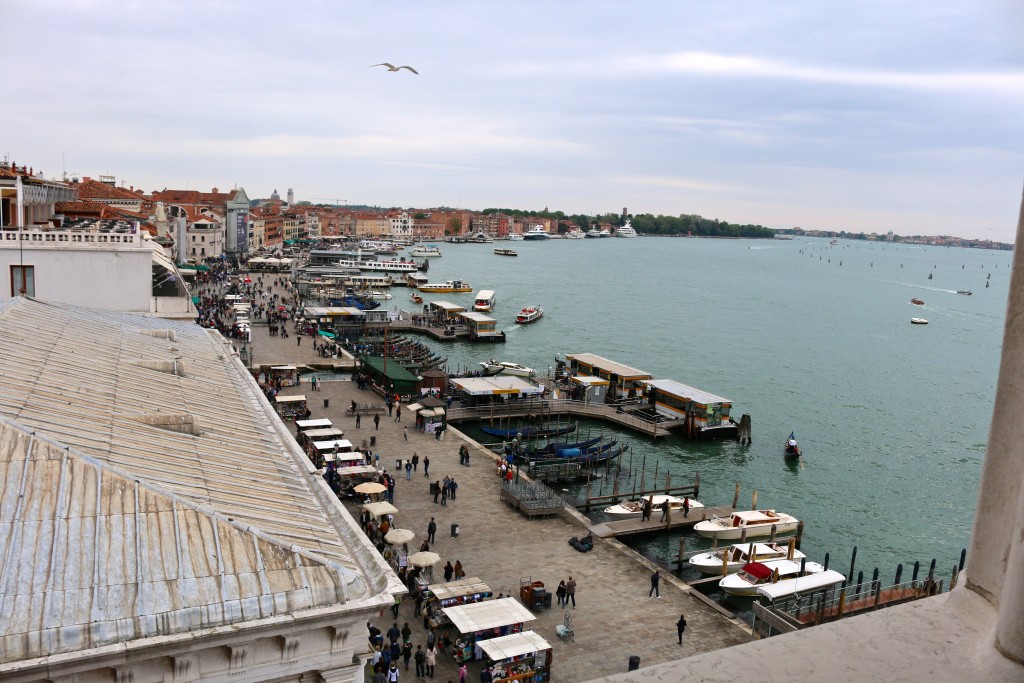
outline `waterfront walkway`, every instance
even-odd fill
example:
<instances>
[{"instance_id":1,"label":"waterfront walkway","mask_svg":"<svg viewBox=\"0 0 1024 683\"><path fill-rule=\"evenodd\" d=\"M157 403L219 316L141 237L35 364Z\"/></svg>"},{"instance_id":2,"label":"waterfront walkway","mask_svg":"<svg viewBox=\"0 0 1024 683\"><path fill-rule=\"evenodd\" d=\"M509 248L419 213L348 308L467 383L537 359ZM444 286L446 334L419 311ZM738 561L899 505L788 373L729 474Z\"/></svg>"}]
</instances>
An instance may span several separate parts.
<instances>
[{"instance_id":1,"label":"waterfront walkway","mask_svg":"<svg viewBox=\"0 0 1024 683\"><path fill-rule=\"evenodd\" d=\"M467 576L477 576L498 593L518 597L521 578L543 581L552 594L560 580L573 576L577 582L577 608L572 612L575 641L562 641L555 635L555 626L562 623L564 612L555 604L527 625L548 640L553 648L552 681L574 683L626 671L630 656L639 656L642 667L750 641L750 635L741 622L725 617L692 595L688 586L662 570L661 599L647 599L653 565L615 540L596 540L594 550L582 555L566 543L570 537L586 535L588 521L569 507L557 517L528 519L499 500L499 480L494 473L493 455L451 428L441 441L415 431L413 419L404 407L400 424L383 412L378 431L370 417L364 415L357 430L354 418L344 417L344 409L353 399L360 403L379 401L380 397L347 381L321 381L321 392L312 392L307 375L298 386L285 389L281 395L305 394L314 418L330 418L355 445L375 435L381 466L393 470L397 458L410 458L415 451L421 459L419 470L407 481L404 472L396 473L396 526L413 530L418 536L409 546L414 549L424 540L430 516L435 516L439 531L430 549L441 554L442 562L433 572L440 581L444 561L461 561ZM313 352L310 337L269 337L265 324L253 326L255 363L311 365L323 360ZM458 482L457 498L444 507L432 502L428 482L454 476ZM413 630L413 645L426 643L422 620L415 618L412 599L401 604L398 625L408 621ZM439 657L435 681L457 680L457 668L450 655ZM689 626L682 647L677 644L674 623L684 612ZM459 445L470 443L471 467L458 465ZM384 632L393 623L389 609L373 623ZM468 681L479 680L480 662L471 663ZM422 460L430 457L430 478L424 478ZM459 537L450 537L450 524L460 524ZM402 676L414 679L413 668ZM453 641L457 636L455 629L448 629ZM409 442L402 436L407 426Z\"/></svg>"}]
</instances>

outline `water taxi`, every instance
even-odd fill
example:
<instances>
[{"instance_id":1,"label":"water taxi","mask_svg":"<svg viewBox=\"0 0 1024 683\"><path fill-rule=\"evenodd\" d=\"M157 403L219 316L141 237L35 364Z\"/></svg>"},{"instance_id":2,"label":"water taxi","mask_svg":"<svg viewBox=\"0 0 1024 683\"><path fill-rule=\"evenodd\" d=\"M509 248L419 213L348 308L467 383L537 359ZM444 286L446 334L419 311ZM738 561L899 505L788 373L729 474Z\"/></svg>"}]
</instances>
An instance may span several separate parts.
<instances>
[{"instance_id":1,"label":"water taxi","mask_svg":"<svg viewBox=\"0 0 1024 683\"><path fill-rule=\"evenodd\" d=\"M764 561L784 559L790 559L798 561L806 556L800 551L794 549L790 558L788 545L773 543L741 543L727 546L692 556L688 561L689 565L701 573L707 575L731 574L739 571L745 564L755 561Z\"/></svg>"},{"instance_id":2,"label":"water taxi","mask_svg":"<svg viewBox=\"0 0 1024 683\"><path fill-rule=\"evenodd\" d=\"M473 292L473 288L470 284L459 280L454 280L441 283L429 283L418 286L419 291L429 293Z\"/></svg>"},{"instance_id":3,"label":"water taxi","mask_svg":"<svg viewBox=\"0 0 1024 683\"><path fill-rule=\"evenodd\" d=\"M475 295L473 310L483 312L487 312L492 311L496 303L496 299L495 292L491 290L482 290Z\"/></svg>"},{"instance_id":4,"label":"water taxi","mask_svg":"<svg viewBox=\"0 0 1024 683\"><path fill-rule=\"evenodd\" d=\"M424 300L422 296L415 292L412 293L410 298L413 303L419 304L423 304Z\"/></svg>"},{"instance_id":5,"label":"water taxi","mask_svg":"<svg viewBox=\"0 0 1024 683\"><path fill-rule=\"evenodd\" d=\"M588 230L585 234L585 238L597 238L601 237L600 231L595 227Z\"/></svg>"},{"instance_id":6,"label":"water taxi","mask_svg":"<svg viewBox=\"0 0 1024 683\"><path fill-rule=\"evenodd\" d=\"M523 308L516 317L515 322L519 324L525 324L534 322L542 317L544 313L543 308L539 306L529 306Z\"/></svg>"},{"instance_id":7,"label":"water taxi","mask_svg":"<svg viewBox=\"0 0 1024 683\"><path fill-rule=\"evenodd\" d=\"M631 226L631 222L628 219L625 224L618 229L615 234L615 237L620 238L635 238L639 236L635 229Z\"/></svg>"},{"instance_id":8,"label":"water taxi","mask_svg":"<svg viewBox=\"0 0 1024 683\"><path fill-rule=\"evenodd\" d=\"M520 233L510 232L506 238L510 241L524 241L524 236Z\"/></svg>"},{"instance_id":9,"label":"water taxi","mask_svg":"<svg viewBox=\"0 0 1024 683\"><path fill-rule=\"evenodd\" d=\"M649 497L625 501L605 508L604 513L617 516L636 515L642 514L644 505L650 499L652 503L652 512L660 513L663 505L668 503L672 513L679 512L684 513L684 506L688 510L705 507L704 504L694 499L685 498L662 494L658 494Z\"/></svg>"},{"instance_id":10,"label":"water taxi","mask_svg":"<svg viewBox=\"0 0 1024 683\"><path fill-rule=\"evenodd\" d=\"M566 239L584 239L585 237L584 233L578 228L576 228L564 234Z\"/></svg>"},{"instance_id":11,"label":"water taxi","mask_svg":"<svg viewBox=\"0 0 1024 683\"><path fill-rule=\"evenodd\" d=\"M536 374L535 370L524 365L510 362L500 362L490 359L491 360L479 363L483 370L484 376L490 376L498 374L512 375L526 377L532 377Z\"/></svg>"},{"instance_id":12,"label":"water taxi","mask_svg":"<svg viewBox=\"0 0 1024 683\"><path fill-rule=\"evenodd\" d=\"M730 595L753 596L758 594L758 589L764 586L785 584L789 594L813 588L821 588L841 582L846 579L841 573L826 569L823 565L808 561L796 562L784 559L764 562L749 562L737 573L728 575L719 582L719 588ZM830 572L827 576L827 582L823 584L819 581L802 581L806 577L811 577L824 574Z\"/></svg>"},{"instance_id":13,"label":"water taxi","mask_svg":"<svg viewBox=\"0 0 1024 683\"><path fill-rule=\"evenodd\" d=\"M512 249L508 248L495 248L493 252L497 255L512 256L518 256L518 252Z\"/></svg>"},{"instance_id":14,"label":"water taxi","mask_svg":"<svg viewBox=\"0 0 1024 683\"><path fill-rule=\"evenodd\" d=\"M788 514L765 509L767 510L738 511L729 516L717 517L697 523L694 527L695 532L699 535L706 538L716 538L724 540L740 539L744 534L748 537L769 536L774 526L777 534L795 532L799 523L796 518Z\"/></svg>"},{"instance_id":15,"label":"water taxi","mask_svg":"<svg viewBox=\"0 0 1024 683\"><path fill-rule=\"evenodd\" d=\"M415 245L406 249L411 257L441 257L442 253L438 247L434 245Z\"/></svg>"},{"instance_id":16,"label":"water taxi","mask_svg":"<svg viewBox=\"0 0 1024 683\"><path fill-rule=\"evenodd\" d=\"M523 235L524 240L546 240L550 238L550 236L541 225L536 225Z\"/></svg>"}]
</instances>

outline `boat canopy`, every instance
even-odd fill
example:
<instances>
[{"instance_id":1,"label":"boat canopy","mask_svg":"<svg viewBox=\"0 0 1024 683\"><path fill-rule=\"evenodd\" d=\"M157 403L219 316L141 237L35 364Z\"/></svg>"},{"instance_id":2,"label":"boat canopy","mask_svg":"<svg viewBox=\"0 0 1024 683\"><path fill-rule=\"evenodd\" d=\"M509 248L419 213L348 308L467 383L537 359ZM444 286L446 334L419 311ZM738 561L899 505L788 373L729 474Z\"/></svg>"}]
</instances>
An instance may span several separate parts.
<instances>
[{"instance_id":1,"label":"boat canopy","mask_svg":"<svg viewBox=\"0 0 1024 683\"><path fill-rule=\"evenodd\" d=\"M542 652L551 649L551 645L537 632L531 630L479 641L477 644L492 661L509 660L536 652Z\"/></svg>"},{"instance_id":2,"label":"boat canopy","mask_svg":"<svg viewBox=\"0 0 1024 683\"><path fill-rule=\"evenodd\" d=\"M533 384L523 378L513 375L498 374L490 377L470 378L451 378L451 383L459 390L471 396L498 395L539 395L543 392L543 388Z\"/></svg>"},{"instance_id":3,"label":"boat canopy","mask_svg":"<svg viewBox=\"0 0 1024 683\"><path fill-rule=\"evenodd\" d=\"M771 584L764 585L757 588L757 593L772 600L782 597L790 596L794 593L818 590L840 583L847 578L839 572L830 569L825 571Z\"/></svg>"},{"instance_id":4,"label":"boat canopy","mask_svg":"<svg viewBox=\"0 0 1024 683\"><path fill-rule=\"evenodd\" d=\"M657 379L643 382L648 387L653 387L664 393L705 406L716 404L732 404L731 400L710 393L669 379Z\"/></svg>"},{"instance_id":5,"label":"boat canopy","mask_svg":"<svg viewBox=\"0 0 1024 683\"><path fill-rule=\"evenodd\" d=\"M442 611L462 634L469 634L515 624L520 624L535 620L536 616L514 598L504 598L476 603L443 608Z\"/></svg>"}]
</instances>

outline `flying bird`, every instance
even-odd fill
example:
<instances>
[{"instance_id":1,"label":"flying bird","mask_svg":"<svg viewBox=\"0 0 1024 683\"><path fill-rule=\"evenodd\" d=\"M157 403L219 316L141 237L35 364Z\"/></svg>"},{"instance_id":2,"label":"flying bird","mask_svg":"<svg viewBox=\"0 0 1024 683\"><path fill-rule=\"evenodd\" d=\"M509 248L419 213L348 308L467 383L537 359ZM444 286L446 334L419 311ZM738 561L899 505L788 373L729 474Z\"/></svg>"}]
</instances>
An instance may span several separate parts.
<instances>
[{"instance_id":1,"label":"flying bird","mask_svg":"<svg viewBox=\"0 0 1024 683\"><path fill-rule=\"evenodd\" d=\"M405 65L401 66L396 66L389 63L382 63L380 64L372 65L368 68L371 68L379 66L383 66L387 67L389 72L395 72L404 69L408 70L413 73L418 75L418 71L416 71L413 67Z\"/></svg>"}]
</instances>

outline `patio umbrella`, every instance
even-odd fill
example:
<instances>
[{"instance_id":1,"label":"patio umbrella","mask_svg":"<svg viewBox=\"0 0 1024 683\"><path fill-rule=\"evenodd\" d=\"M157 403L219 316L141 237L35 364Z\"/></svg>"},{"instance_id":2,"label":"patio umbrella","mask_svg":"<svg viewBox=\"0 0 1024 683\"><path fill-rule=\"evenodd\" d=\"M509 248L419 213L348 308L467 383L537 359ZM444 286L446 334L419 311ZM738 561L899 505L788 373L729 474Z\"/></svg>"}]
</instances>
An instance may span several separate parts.
<instances>
[{"instance_id":1,"label":"patio umbrella","mask_svg":"<svg viewBox=\"0 0 1024 683\"><path fill-rule=\"evenodd\" d=\"M407 543L415 537L415 533L412 530L395 528L390 530L385 536L385 540L390 544L394 545L398 545Z\"/></svg>"},{"instance_id":2,"label":"patio umbrella","mask_svg":"<svg viewBox=\"0 0 1024 683\"><path fill-rule=\"evenodd\" d=\"M426 551L421 551L409 556L408 560L411 565L421 567L431 567L440 561L440 557L437 553Z\"/></svg>"},{"instance_id":3,"label":"patio umbrella","mask_svg":"<svg viewBox=\"0 0 1024 683\"><path fill-rule=\"evenodd\" d=\"M363 508L370 512L375 517L387 514L394 514L399 511L396 507L385 501L381 501L377 502L365 504L364 503Z\"/></svg>"},{"instance_id":4,"label":"patio umbrella","mask_svg":"<svg viewBox=\"0 0 1024 683\"><path fill-rule=\"evenodd\" d=\"M372 494L380 493L387 490L387 487L377 482L364 482L354 487L354 490L359 493Z\"/></svg>"}]
</instances>

